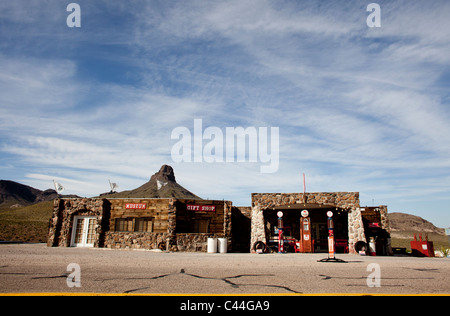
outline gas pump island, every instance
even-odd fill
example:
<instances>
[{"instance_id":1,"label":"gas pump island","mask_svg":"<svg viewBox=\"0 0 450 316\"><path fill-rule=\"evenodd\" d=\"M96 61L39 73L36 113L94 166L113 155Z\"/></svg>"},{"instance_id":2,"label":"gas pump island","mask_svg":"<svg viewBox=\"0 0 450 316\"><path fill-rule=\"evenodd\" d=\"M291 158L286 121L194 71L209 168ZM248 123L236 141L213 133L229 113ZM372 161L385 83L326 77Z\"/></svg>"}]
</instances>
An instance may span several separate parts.
<instances>
[{"instance_id":1,"label":"gas pump island","mask_svg":"<svg viewBox=\"0 0 450 316\"><path fill-rule=\"evenodd\" d=\"M312 253L314 247L311 235L311 222L308 210L301 210L300 227L300 238L298 242L299 243L295 243L295 252ZM317 261L320 262L339 262L346 263L346 261L339 259L335 257L334 225L333 220L333 212L328 210L327 215L328 239L328 257ZM285 229L283 221L283 214L282 210L277 212L278 248L278 253L285 253L285 248L284 243L292 241L289 239L285 239L284 233Z\"/></svg>"},{"instance_id":2,"label":"gas pump island","mask_svg":"<svg viewBox=\"0 0 450 316\"><path fill-rule=\"evenodd\" d=\"M294 243L295 252L312 253L313 251L313 245L311 233L311 222L309 217L309 213L306 209L301 212L302 217L300 219L300 238L298 242L294 240L285 238L285 229L283 219L283 212L278 210L277 215L278 245L278 253L285 253L285 241L289 244Z\"/></svg>"}]
</instances>

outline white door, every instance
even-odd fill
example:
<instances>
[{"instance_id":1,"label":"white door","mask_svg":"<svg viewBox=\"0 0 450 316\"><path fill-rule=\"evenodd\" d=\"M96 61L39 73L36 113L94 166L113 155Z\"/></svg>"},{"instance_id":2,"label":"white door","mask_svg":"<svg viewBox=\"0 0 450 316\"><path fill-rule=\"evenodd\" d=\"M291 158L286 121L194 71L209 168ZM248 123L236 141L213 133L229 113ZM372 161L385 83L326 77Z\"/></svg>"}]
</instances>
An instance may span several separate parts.
<instances>
[{"instance_id":1,"label":"white door","mask_svg":"<svg viewBox=\"0 0 450 316\"><path fill-rule=\"evenodd\" d=\"M76 247L93 247L95 239L95 230L96 218L87 216L75 216L74 220L74 224L72 232L71 246Z\"/></svg>"}]
</instances>

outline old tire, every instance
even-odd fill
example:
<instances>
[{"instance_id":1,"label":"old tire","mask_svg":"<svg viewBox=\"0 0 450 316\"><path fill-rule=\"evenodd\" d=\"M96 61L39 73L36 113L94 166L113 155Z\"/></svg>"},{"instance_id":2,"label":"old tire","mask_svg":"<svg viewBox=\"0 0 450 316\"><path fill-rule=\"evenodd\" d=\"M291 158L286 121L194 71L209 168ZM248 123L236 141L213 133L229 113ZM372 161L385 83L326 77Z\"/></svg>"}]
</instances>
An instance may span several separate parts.
<instances>
[{"instance_id":1,"label":"old tire","mask_svg":"<svg viewBox=\"0 0 450 316\"><path fill-rule=\"evenodd\" d=\"M266 251L266 245L265 243L261 241L258 241L254 243L253 247L253 251L256 252L257 252L257 250L261 249L263 253Z\"/></svg>"},{"instance_id":2,"label":"old tire","mask_svg":"<svg viewBox=\"0 0 450 316\"><path fill-rule=\"evenodd\" d=\"M360 252L358 251L368 251L369 248L368 247L367 243L366 243L363 241L359 241L355 244L354 248L357 254L358 253Z\"/></svg>"}]
</instances>

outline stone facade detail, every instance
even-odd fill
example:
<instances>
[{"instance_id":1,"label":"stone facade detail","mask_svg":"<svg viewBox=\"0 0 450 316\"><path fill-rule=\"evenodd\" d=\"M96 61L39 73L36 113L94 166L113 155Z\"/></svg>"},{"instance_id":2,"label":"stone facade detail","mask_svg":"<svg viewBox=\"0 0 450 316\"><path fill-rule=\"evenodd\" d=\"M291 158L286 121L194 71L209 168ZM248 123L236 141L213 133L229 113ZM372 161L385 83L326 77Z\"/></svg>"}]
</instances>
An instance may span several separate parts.
<instances>
[{"instance_id":1,"label":"stone facade detail","mask_svg":"<svg viewBox=\"0 0 450 316\"><path fill-rule=\"evenodd\" d=\"M388 216L388 213L387 206L383 205L378 207L380 213L381 227L381 228L386 230L389 234L391 232L390 227Z\"/></svg>"},{"instance_id":2,"label":"stone facade detail","mask_svg":"<svg viewBox=\"0 0 450 316\"><path fill-rule=\"evenodd\" d=\"M95 240L94 247L100 247L104 245L101 242L104 235L105 229L108 225L108 218L104 216L105 210L109 210L110 206L107 200L98 199L78 198L69 200L55 199L53 212L49 224L49 233L47 245L50 246L55 246L68 247L70 244L72 233L72 229L75 216L92 216L96 218L95 230Z\"/></svg>"},{"instance_id":3,"label":"stone facade detail","mask_svg":"<svg viewBox=\"0 0 450 316\"><path fill-rule=\"evenodd\" d=\"M265 243L267 242L265 230L265 224L263 212L260 206L258 205L252 207L251 218L251 234L250 245L253 249L253 246L257 241L261 241ZM252 252L254 250L252 249L251 249Z\"/></svg>"},{"instance_id":4,"label":"stone facade detail","mask_svg":"<svg viewBox=\"0 0 450 316\"><path fill-rule=\"evenodd\" d=\"M300 210L310 208L313 213L315 209L338 209L348 224L348 244L350 253L355 253L354 245L359 241L367 242L366 231L368 223L378 223L380 228L390 232L386 206L360 208L359 192L319 192L317 193L252 193L252 207L234 207L230 201L187 200L171 198L138 199L90 198L56 199L50 221L47 246L52 247L70 247L73 236L73 227L76 216L88 216L94 219L94 247L102 247L116 249L159 249L167 251L207 251L207 238L228 238L228 251L238 251L242 252L253 251L253 247L257 241L268 242L269 235L265 215L274 214L274 210L281 209L288 211L292 209ZM152 218L152 231L116 231L116 219ZM188 210L187 205L214 205L215 212L195 212ZM208 233L193 230L199 221L206 222L209 228ZM145 205L145 208L131 208L126 205L131 204Z\"/></svg>"},{"instance_id":5,"label":"stone facade detail","mask_svg":"<svg viewBox=\"0 0 450 316\"><path fill-rule=\"evenodd\" d=\"M367 242L365 235L363 222L362 221L361 211L359 207L355 209L353 209L349 212L348 213L348 233L349 247L350 253L355 253L354 246L358 241L362 241Z\"/></svg>"}]
</instances>

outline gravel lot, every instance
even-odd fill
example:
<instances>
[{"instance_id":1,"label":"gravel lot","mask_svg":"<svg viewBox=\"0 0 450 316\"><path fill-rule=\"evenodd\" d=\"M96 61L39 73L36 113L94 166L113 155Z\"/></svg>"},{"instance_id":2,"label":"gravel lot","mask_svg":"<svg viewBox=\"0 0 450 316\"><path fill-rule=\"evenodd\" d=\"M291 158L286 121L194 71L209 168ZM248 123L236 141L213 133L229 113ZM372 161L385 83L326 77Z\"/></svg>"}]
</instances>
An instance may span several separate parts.
<instances>
[{"instance_id":1,"label":"gravel lot","mask_svg":"<svg viewBox=\"0 0 450 316\"><path fill-rule=\"evenodd\" d=\"M439 258L385 257L370 257L344 254L336 255L348 263L326 263L317 261L326 258L328 254L243 254L171 253L147 251L69 248L49 248L44 244L0 244L0 293L122 293L139 294L144 293L203 294L303 294L322 293L411 294L450 294L450 259ZM80 287L70 287L77 279L67 278L77 270L67 269L72 262L80 267ZM378 266L381 278L376 279Z\"/></svg>"}]
</instances>

